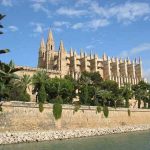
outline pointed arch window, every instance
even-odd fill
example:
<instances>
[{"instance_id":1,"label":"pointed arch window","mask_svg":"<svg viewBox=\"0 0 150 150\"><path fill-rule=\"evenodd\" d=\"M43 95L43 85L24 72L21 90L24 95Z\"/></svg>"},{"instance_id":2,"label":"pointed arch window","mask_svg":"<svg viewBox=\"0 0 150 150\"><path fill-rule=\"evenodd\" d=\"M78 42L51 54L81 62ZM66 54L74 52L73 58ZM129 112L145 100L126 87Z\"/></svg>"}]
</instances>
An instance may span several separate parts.
<instances>
[{"instance_id":1,"label":"pointed arch window","mask_svg":"<svg viewBox=\"0 0 150 150\"><path fill-rule=\"evenodd\" d=\"M53 47L51 44L51 49L52 51Z\"/></svg>"}]
</instances>

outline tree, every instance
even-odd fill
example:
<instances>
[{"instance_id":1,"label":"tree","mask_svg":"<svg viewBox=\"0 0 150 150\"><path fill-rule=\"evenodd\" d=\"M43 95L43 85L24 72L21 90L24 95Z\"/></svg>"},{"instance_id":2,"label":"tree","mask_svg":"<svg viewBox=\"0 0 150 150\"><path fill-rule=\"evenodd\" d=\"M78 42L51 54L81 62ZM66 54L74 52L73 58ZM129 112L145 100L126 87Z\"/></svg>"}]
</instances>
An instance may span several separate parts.
<instances>
[{"instance_id":1,"label":"tree","mask_svg":"<svg viewBox=\"0 0 150 150\"><path fill-rule=\"evenodd\" d=\"M49 78L46 72L44 71L37 71L39 72L35 72L37 73L33 75L32 79L32 83L34 87L33 92L34 93L38 92L43 84L44 88Z\"/></svg>"},{"instance_id":2,"label":"tree","mask_svg":"<svg viewBox=\"0 0 150 150\"><path fill-rule=\"evenodd\" d=\"M49 102L55 103L54 102L55 98L59 96L61 96L63 100L63 103L71 103L72 101L73 96L75 95L75 86L72 82L72 81L68 79L56 78L52 78L48 80L48 83L47 81L45 88L46 86L46 91L48 95L48 98Z\"/></svg>"},{"instance_id":3,"label":"tree","mask_svg":"<svg viewBox=\"0 0 150 150\"><path fill-rule=\"evenodd\" d=\"M13 62L11 60L9 64L4 63L0 61L0 102L3 98L4 100L7 96L8 98L8 91L7 93L8 89L7 89L9 85L9 84L11 81L11 80L20 78L14 73L17 71L22 70L22 68L16 68ZM7 53L9 52L9 49L2 49L1 51L0 49L0 54ZM5 15L0 14L0 20L2 20L5 16ZM0 28L4 28L3 27L0 23ZM3 34L2 30L1 32L0 30L0 34Z\"/></svg>"},{"instance_id":4,"label":"tree","mask_svg":"<svg viewBox=\"0 0 150 150\"><path fill-rule=\"evenodd\" d=\"M31 84L32 79L31 79L30 75L25 75L27 74L24 75L20 78L16 84L20 87L22 87L24 92L28 91L26 90L29 89L29 87Z\"/></svg>"},{"instance_id":5,"label":"tree","mask_svg":"<svg viewBox=\"0 0 150 150\"><path fill-rule=\"evenodd\" d=\"M143 100L144 104L144 108L146 108L146 105L147 101L149 105L150 104L149 99L149 89L150 85L147 83L143 81L140 81L137 85L133 85L132 88L134 92L135 97L138 101L138 108L142 107L141 106L141 100Z\"/></svg>"},{"instance_id":6,"label":"tree","mask_svg":"<svg viewBox=\"0 0 150 150\"><path fill-rule=\"evenodd\" d=\"M125 102L125 107L129 108L129 99L133 97L133 90L132 92L131 85L129 84L124 84L123 88L122 86L121 89L123 98L124 96Z\"/></svg>"}]
</instances>

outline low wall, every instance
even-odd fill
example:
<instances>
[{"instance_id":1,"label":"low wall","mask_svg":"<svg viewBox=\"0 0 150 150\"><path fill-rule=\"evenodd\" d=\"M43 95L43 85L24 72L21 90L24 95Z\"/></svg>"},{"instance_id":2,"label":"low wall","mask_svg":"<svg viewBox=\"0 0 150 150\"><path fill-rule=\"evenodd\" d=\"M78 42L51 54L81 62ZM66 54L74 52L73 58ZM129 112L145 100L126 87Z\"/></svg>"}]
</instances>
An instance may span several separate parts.
<instances>
[{"instance_id":1,"label":"low wall","mask_svg":"<svg viewBox=\"0 0 150 150\"><path fill-rule=\"evenodd\" d=\"M34 103L28 102L30 103L16 102L6 102L2 104L3 112L0 112L0 132L7 131L20 131L41 130L56 130L67 129L88 128L93 128L110 127L110 128L118 126L131 125L146 124L150 124L150 110L142 109L130 109L131 111L131 115L129 118L128 113L128 109L115 109L109 108L109 114L108 118L104 118L103 112L100 113L96 113L96 107L94 107L82 106L78 112L74 112L74 106L68 105L63 105L62 118L55 122L55 118L53 116L52 104L45 104L44 107L44 111L41 113L39 112L38 105Z\"/></svg>"}]
</instances>

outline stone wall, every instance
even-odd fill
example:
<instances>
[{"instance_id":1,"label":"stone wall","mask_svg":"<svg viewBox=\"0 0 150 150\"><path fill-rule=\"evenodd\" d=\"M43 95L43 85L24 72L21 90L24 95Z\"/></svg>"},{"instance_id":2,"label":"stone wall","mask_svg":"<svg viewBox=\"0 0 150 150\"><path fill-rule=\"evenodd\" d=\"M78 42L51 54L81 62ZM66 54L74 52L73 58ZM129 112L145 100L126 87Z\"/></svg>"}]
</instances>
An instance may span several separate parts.
<instances>
[{"instance_id":1,"label":"stone wall","mask_svg":"<svg viewBox=\"0 0 150 150\"><path fill-rule=\"evenodd\" d=\"M2 104L3 112L0 112L0 132L7 131L19 131L40 130L51 130L64 129L89 128L114 127L128 125L149 124L150 124L150 110L143 109L137 110L139 109L130 109L131 111L131 115L129 118L128 113L128 109L116 109L109 108L109 117L107 118L104 117L103 112L99 113L96 113L96 107L89 106L82 106L78 112L74 112L74 106L68 105L63 105L62 118L57 121L54 120L52 109L52 104L45 104L44 107L45 107L43 112L41 113L39 112L38 105L34 103L28 102L30 103L18 102L6 102Z\"/></svg>"}]
</instances>

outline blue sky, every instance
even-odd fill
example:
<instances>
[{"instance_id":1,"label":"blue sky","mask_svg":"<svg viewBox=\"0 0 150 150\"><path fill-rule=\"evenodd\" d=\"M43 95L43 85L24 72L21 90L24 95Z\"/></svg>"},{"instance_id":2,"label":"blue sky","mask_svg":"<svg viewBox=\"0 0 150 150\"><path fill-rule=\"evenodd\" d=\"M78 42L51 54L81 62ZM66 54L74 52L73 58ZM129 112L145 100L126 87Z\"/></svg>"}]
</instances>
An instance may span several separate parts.
<instances>
[{"instance_id":1,"label":"blue sky","mask_svg":"<svg viewBox=\"0 0 150 150\"><path fill-rule=\"evenodd\" d=\"M8 48L12 51L8 54L0 56L3 61L8 62L11 58L18 65L32 66L36 67L38 58L38 51L41 38L44 37L46 42L49 28L52 29L56 45L56 49L58 49L60 40L64 41L65 48L69 51L71 47L79 53L81 48L88 53L92 50L93 53L97 53L101 57L104 51L109 56L121 57L125 58L128 57L131 59L142 57L144 72L144 76L150 79L150 0L0 0L0 13L8 15L1 21L5 28L3 30L5 34L0 37L0 48Z\"/></svg>"}]
</instances>

